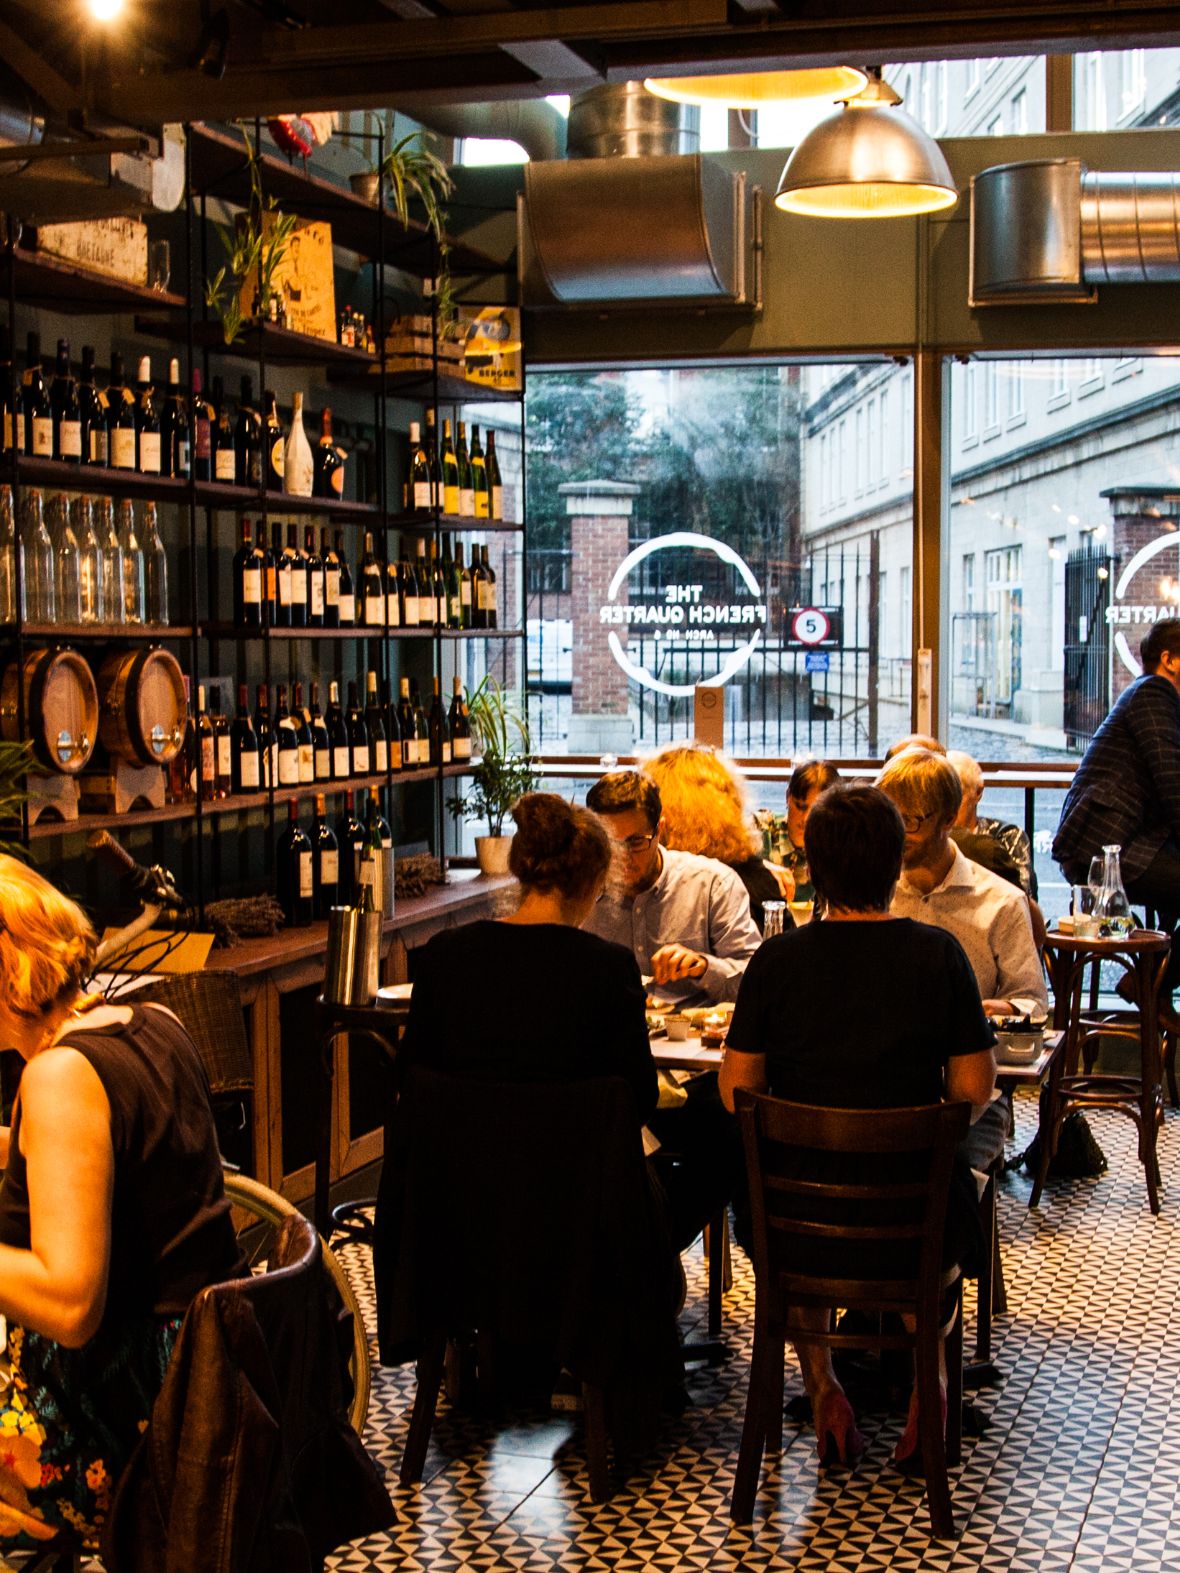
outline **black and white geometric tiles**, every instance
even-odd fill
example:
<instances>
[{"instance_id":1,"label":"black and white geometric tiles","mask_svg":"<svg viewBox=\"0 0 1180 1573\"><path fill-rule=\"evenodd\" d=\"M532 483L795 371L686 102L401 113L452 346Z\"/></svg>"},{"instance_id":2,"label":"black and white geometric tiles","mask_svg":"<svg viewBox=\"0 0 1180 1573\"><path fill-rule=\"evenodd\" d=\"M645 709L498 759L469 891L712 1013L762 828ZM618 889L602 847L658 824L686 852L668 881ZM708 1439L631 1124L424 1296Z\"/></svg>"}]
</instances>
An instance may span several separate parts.
<instances>
[{"instance_id":1,"label":"black and white geometric tiles","mask_svg":"<svg viewBox=\"0 0 1180 1573\"><path fill-rule=\"evenodd\" d=\"M788 1570L1057 1573L1180 1573L1180 1507L1180 1114L1169 1112L1159 1147L1165 1187L1161 1217L1151 1218L1130 1123L1114 1114L1090 1117L1111 1169L1099 1179L1051 1183L1037 1212L1026 1209L1030 1185L1023 1175L1007 1176L1000 1196L1000 1228L1010 1311L993 1325L993 1357L1005 1378L1003 1386L971 1395L982 1433L964 1438L963 1465L950 1476L959 1541L932 1542L923 1488L897 1474L888 1462L904 1417L861 1410L870 1451L854 1473L819 1470L813 1431L786 1421L782 1454L767 1454L752 1527L732 1527L727 1512L744 1405L753 1305L753 1275L741 1250L733 1249L734 1286L726 1298L726 1335L734 1356L722 1369L694 1368L688 1383L691 1407L680 1420L668 1423L655 1455L602 1506L588 1498L579 1420L546 1413L516 1416L500 1431L440 1406L423 1485L404 1492L395 1484L414 1391L413 1367L375 1371L366 1443L386 1472L400 1519L391 1534L362 1541L328 1561L340 1573L570 1573L677 1573L784 1573ZM367 1253L354 1245L341 1250L367 1316L373 1307ZM686 1334L704 1314L705 1276L698 1249L690 1259ZM1035 1128L1035 1103L1018 1098L1018 1151ZM969 1286L966 1343L973 1344L974 1285ZM788 1397L799 1391L798 1373L788 1354Z\"/></svg>"}]
</instances>

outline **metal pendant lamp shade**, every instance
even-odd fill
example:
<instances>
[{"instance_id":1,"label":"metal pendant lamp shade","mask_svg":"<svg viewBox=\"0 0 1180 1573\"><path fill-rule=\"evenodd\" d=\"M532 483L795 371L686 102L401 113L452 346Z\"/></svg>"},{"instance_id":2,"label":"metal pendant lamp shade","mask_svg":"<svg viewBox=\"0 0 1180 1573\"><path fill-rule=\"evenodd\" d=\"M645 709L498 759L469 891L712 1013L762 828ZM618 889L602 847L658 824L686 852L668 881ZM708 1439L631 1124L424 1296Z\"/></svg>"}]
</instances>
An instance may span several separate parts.
<instances>
[{"instance_id":1,"label":"metal pendant lamp shade","mask_svg":"<svg viewBox=\"0 0 1180 1573\"><path fill-rule=\"evenodd\" d=\"M792 70L682 77L646 78L643 86L653 95L677 102L696 105L720 104L735 109L755 109L768 104L807 99L843 99L861 91L868 81L866 71L853 66L835 65Z\"/></svg>"},{"instance_id":2,"label":"metal pendant lamp shade","mask_svg":"<svg viewBox=\"0 0 1180 1573\"><path fill-rule=\"evenodd\" d=\"M946 160L936 142L896 106L901 101L888 85L873 76L864 92L810 131L791 153L780 179L774 203L785 211L819 217L844 218L875 218L908 216L949 208L959 197Z\"/></svg>"}]
</instances>

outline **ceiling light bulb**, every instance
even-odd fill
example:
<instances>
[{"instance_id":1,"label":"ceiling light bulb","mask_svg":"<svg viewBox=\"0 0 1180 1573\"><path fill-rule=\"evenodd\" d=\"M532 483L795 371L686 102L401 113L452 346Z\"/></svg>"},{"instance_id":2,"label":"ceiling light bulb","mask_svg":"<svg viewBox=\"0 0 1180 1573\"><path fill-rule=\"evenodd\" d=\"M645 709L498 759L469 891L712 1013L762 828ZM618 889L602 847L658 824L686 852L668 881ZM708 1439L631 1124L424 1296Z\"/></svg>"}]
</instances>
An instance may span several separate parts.
<instances>
[{"instance_id":1,"label":"ceiling light bulb","mask_svg":"<svg viewBox=\"0 0 1180 1573\"><path fill-rule=\"evenodd\" d=\"M125 0L87 0L87 5L92 18L96 21L103 23L108 23L113 21L120 15L124 8Z\"/></svg>"},{"instance_id":2,"label":"ceiling light bulb","mask_svg":"<svg viewBox=\"0 0 1180 1573\"><path fill-rule=\"evenodd\" d=\"M868 82L867 72L857 67L837 65L787 70L685 77L646 78L643 85L648 92L671 101L695 105L720 104L735 109L755 109L768 104L815 99L840 100L860 92Z\"/></svg>"}]
</instances>

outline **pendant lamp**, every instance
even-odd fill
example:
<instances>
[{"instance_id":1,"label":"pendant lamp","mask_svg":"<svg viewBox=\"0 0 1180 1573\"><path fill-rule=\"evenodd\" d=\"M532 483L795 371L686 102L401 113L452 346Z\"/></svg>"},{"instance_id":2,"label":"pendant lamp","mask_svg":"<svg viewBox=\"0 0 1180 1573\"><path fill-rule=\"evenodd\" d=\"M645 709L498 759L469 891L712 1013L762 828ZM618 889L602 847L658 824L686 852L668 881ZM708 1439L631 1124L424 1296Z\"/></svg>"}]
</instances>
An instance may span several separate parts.
<instances>
[{"instance_id":1,"label":"pendant lamp","mask_svg":"<svg viewBox=\"0 0 1180 1573\"><path fill-rule=\"evenodd\" d=\"M732 109L756 109L767 104L797 100L816 99L840 100L860 92L869 79L861 67L835 65L794 70L684 77L646 78L643 86L654 95L677 102L694 105L720 104Z\"/></svg>"},{"instance_id":2,"label":"pendant lamp","mask_svg":"<svg viewBox=\"0 0 1180 1573\"><path fill-rule=\"evenodd\" d=\"M908 216L945 209L957 202L958 192L940 147L923 129L897 108L902 100L873 67L865 89L808 133L793 151L784 168L774 200L776 206L790 212L819 217L860 219Z\"/></svg>"}]
</instances>

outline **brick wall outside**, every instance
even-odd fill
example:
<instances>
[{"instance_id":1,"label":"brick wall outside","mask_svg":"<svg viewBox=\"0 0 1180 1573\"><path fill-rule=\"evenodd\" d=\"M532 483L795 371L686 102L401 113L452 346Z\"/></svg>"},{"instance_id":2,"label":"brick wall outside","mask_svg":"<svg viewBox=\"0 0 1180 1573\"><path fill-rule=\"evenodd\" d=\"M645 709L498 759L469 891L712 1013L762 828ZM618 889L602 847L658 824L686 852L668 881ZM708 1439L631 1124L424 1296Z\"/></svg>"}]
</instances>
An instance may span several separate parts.
<instances>
[{"instance_id":1,"label":"brick wall outside","mask_svg":"<svg viewBox=\"0 0 1180 1573\"><path fill-rule=\"evenodd\" d=\"M613 658L607 644L607 631L600 626L599 609L606 601L610 579L629 549L629 518L621 513L607 516L575 514L570 517L572 559L570 607L572 626L573 662L572 711L574 715L626 715L628 711L628 680ZM627 593L625 583L617 597L619 604L627 604Z\"/></svg>"},{"instance_id":2,"label":"brick wall outside","mask_svg":"<svg viewBox=\"0 0 1180 1573\"><path fill-rule=\"evenodd\" d=\"M1146 514L1140 511L1121 513L1116 510L1113 527L1111 576L1115 583L1127 564L1139 550L1169 530L1177 528L1177 520L1160 513ZM1175 559L1167 552L1168 567L1162 566L1163 558L1157 560L1161 565L1154 574L1155 563L1147 565L1132 583L1128 597L1134 603L1148 603L1154 599L1151 588L1158 577L1167 574L1176 582ZM1112 662L1111 700L1113 704L1134 679L1113 647L1113 637L1120 627L1116 622L1111 628ZM1139 642L1148 630L1149 625L1128 624L1120 626L1131 650L1137 660Z\"/></svg>"}]
</instances>

